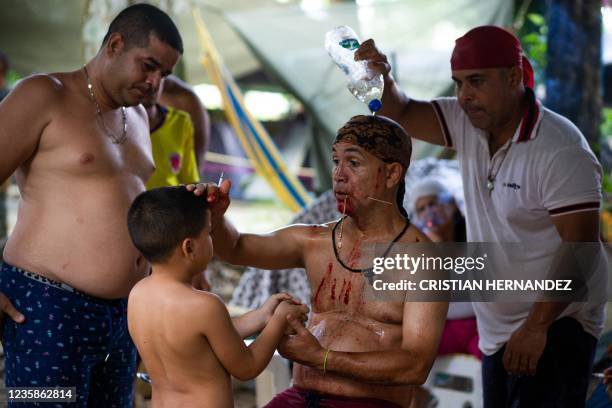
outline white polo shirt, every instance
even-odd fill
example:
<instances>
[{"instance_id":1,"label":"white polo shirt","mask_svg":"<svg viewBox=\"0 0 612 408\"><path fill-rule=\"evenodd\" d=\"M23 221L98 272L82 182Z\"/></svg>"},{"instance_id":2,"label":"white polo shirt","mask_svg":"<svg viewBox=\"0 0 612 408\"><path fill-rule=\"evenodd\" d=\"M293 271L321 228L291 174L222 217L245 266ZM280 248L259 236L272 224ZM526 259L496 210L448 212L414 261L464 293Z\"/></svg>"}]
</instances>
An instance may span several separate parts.
<instances>
[{"instance_id":1,"label":"white polo shirt","mask_svg":"<svg viewBox=\"0 0 612 408\"><path fill-rule=\"evenodd\" d=\"M530 105L513 137L490 158L487 133L473 126L455 98L439 98L432 102L442 128L447 146L456 150L461 171L465 198L467 236L468 242L528 243L529 251L510 255L514 270L520 270L520 263L529 263L531 271L535 263L542 263L542 270L545 274L561 239L551 217L575 212L599 209L601 197L601 167L582 134L570 121L540 105L530 92ZM525 320L533 303L474 303L480 337L479 346L485 355L495 354L508 340L510 336ZM580 322L586 331L596 337L600 335L603 325L605 304L572 303L561 316L571 316ZM493 191L487 188L488 176L495 176Z\"/></svg>"}]
</instances>

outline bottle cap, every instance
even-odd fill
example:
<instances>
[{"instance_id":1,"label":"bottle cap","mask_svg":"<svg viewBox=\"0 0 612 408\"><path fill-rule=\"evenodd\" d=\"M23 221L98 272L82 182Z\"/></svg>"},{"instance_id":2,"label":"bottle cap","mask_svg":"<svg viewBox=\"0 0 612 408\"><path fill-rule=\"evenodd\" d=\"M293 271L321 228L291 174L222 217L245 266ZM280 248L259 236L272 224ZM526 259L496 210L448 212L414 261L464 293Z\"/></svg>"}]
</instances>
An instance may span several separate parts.
<instances>
[{"instance_id":1,"label":"bottle cap","mask_svg":"<svg viewBox=\"0 0 612 408\"><path fill-rule=\"evenodd\" d=\"M382 102L378 99L372 99L368 104L368 108L369 108L371 112L376 112L380 110L382 106Z\"/></svg>"}]
</instances>

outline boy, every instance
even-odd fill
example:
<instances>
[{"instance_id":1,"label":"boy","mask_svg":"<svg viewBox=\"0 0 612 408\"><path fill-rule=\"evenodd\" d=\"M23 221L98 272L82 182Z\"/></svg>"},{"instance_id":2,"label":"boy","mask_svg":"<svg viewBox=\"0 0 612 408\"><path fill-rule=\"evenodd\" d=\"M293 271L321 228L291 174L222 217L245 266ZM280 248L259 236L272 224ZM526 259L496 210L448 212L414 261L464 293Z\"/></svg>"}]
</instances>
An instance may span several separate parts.
<instances>
[{"instance_id":1,"label":"boy","mask_svg":"<svg viewBox=\"0 0 612 408\"><path fill-rule=\"evenodd\" d=\"M128 213L128 229L135 246L152 265L152 274L138 283L130 293L128 304L128 325L129 331L150 373L153 388L152 407L233 407L233 402L230 375L242 380L250 379L256 376L266 367L285 330L288 314L304 321L309 308L296 302L287 294L274 295L259 309L232 321L223 303L213 294L196 290L191 287L191 278L205 268L214 253L210 233L210 214L205 200L181 186L155 189L143 193L135 199ZM241 339L263 329L248 349Z\"/></svg>"}]
</instances>

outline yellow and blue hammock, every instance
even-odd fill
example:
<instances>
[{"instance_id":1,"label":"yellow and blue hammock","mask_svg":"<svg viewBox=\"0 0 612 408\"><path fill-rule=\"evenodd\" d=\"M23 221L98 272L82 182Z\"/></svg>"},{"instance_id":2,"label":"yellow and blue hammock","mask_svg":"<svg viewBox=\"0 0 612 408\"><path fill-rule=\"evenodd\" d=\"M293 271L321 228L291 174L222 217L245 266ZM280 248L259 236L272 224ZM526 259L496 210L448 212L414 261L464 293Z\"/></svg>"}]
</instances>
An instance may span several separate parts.
<instances>
[{"instance_id":1,"label":"yellow and blue hammock","mask_svg":"<svg viewBox=\"0 0 612 408\"><path fill-rule=\"evenodd\" d=\"M258 174L264 178L283 203L294 212L304 208L308 203L310 198L306 190L297 177L289 173L285 164L281 158L278 150L265 128L248 112L241 93L231 74L225 67L204 24L199 9L193 8L193 14L199 38L204 54L201 60L210 80L216 85L221 93L225 115L238 136L246 154Z\"/></svg>"}]
</instances>

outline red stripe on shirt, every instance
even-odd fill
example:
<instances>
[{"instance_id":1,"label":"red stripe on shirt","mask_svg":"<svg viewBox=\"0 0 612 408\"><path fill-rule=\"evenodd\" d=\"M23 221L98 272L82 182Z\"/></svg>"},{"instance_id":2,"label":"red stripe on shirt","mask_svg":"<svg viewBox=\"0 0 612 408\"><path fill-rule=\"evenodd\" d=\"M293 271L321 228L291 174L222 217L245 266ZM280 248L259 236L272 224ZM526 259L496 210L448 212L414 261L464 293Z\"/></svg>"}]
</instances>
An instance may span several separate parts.
<instances>
[{"instance_id":1,"label":"red stripe on shirt","mask_svg":"<svg viewBox=\"0 0 612 408\"><path fill-rule=\"evenodd\" d=\"M590 202L586 203L583 203L566 206L553 209L549 210L549 214L552 216L560 215L566 213L582 211L591 210L598 210L600 206L600 202Z\"/></svg>"},{"instance_id":2,"label":"red stripe on shirt","mask_svg":"<svg viewBox=\"0 0 612 408\"><path fill-rule=\"evenodd\" d=\"M432 101L432 103L442 126L443 134L445 142L445 146L451 148L453 147L452 139L451 139L449 130L441 109L437 102L438 101Z\"/></svg>"}]
</instances>

